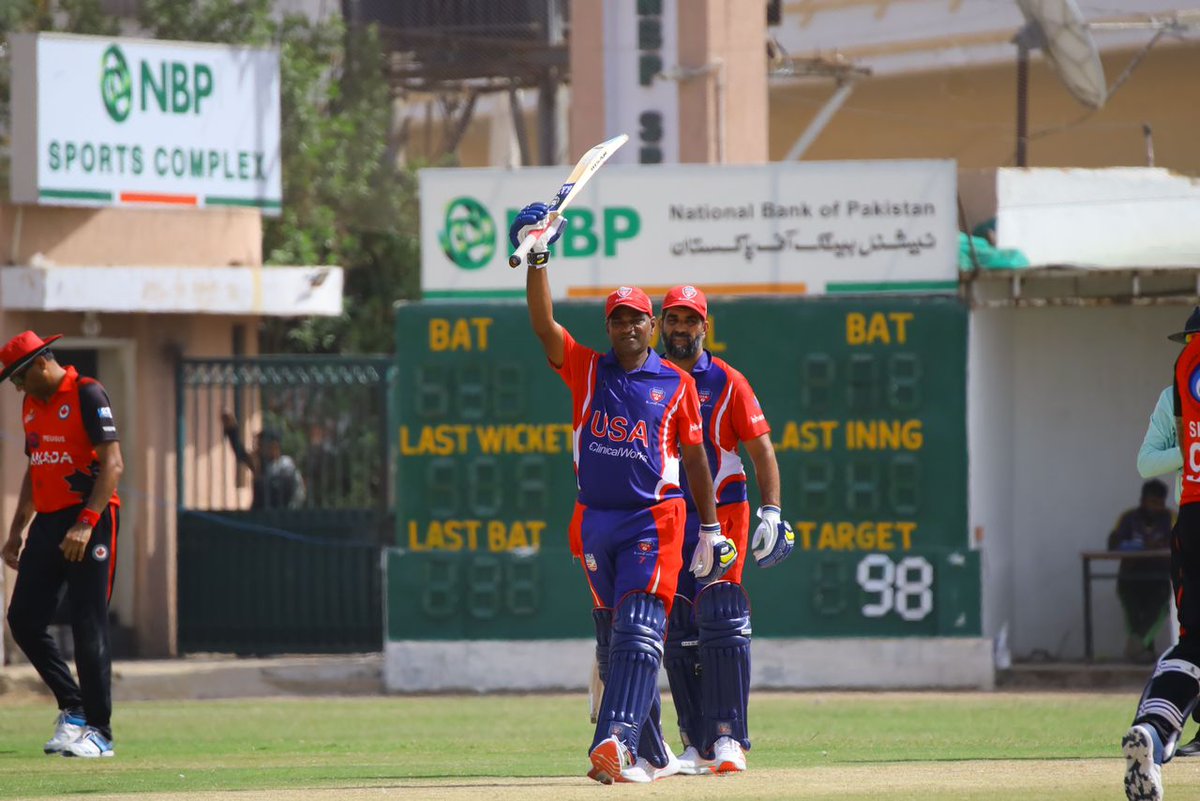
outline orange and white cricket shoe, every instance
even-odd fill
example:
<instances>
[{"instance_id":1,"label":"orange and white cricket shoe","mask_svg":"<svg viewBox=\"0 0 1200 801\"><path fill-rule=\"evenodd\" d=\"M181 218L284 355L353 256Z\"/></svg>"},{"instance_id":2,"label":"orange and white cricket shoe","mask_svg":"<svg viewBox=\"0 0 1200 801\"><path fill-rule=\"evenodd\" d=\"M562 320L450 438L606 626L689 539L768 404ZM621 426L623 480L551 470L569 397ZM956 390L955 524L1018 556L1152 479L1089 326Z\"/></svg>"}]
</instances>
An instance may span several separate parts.
<instances>
[{"instance_id":1,"label":"orange and white cricket shoe","mask_svg":"<svg viewBox=\"0 0 1200 801\"><path fill-rule=\"evenodd\" d=\"M686 775L707 775L711 774L711 767L713 764L713 760L707 759L700 755L697 749L693 746L689 745L678 758L680 765L679 773Z\"/></svg>"},{"instance_id":2,"label":"orange and white cricket shoe","mask_svg":"<svg viewBox=\"0 0 1200 801\"><path fill-rule=\"evenodd\" d=\"M679 774L682 766L678 757L668 748L669 761L667 765L661 768L656 767L644 757L639 757L632 768L626 768L623 772L620 781L635 782L655 781ZM644 774L648 778L644 779L639 777Z\"/></svg>"},{"instance_id":3,"label":"orange and white cricket shoe","mask_svg":"<svg viewBox=\"0 0 1200 801\"><path fill-rule=\"evenodd\" d=\"M615 735L604 740L592 750L589 757L593 767L587 774L589 778L604 784L608 784L628 782L633 783L648 783L652 781L652 776L636 763L627 747Z\"/></svg>"},{"instance_id":4,"label":"orange and white cricket shoe","mask_svg":"<svg viewBox=\"0 0 1200 801\"><path fill-rule=\"evenodd\" d=\"M710 767L711 772L719 774L741 772L746 771L746 760L744 752L740 743L727 735L717 739L713 746L714 758Z\"/></svg>"}]
</instances>

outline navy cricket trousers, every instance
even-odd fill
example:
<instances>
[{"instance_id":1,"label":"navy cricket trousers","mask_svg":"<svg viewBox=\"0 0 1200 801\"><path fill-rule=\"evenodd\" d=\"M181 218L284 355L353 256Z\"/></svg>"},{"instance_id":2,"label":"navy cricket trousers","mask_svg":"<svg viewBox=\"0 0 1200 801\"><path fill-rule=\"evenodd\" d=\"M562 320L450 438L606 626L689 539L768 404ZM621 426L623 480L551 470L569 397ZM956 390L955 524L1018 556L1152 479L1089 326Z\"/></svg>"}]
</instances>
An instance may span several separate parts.
<instances>
[{"instance_id":1,"label":"navy cricket trousers","mask_svg":"<svg viewBox=\"0 0 1200 801\"><path fill-rule=\"evenodd\" d=\"M7 616L13 638L55 696L60 709L82 708L87 722L111 741L111 656L109 646L108 607L115 570L117 533L119 522L118 507L110 504L103 512L80 562L67 562L59 547L68 530L75 524L82 506L35 515L19 559L18 573ZM79 683L75 681L48 628L59 603L62 586L66 586Z\"/></svg>"}]
</instances>

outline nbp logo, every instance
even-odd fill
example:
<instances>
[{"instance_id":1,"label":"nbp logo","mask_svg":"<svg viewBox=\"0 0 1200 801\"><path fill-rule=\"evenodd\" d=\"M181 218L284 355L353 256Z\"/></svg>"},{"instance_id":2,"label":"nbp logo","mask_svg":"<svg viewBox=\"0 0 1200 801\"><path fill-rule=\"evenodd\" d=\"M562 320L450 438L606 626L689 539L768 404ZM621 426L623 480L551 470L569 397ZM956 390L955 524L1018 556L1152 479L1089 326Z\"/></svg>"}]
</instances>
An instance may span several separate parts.
<instances>
[{"instance_id":1,"label":"nbp logo","mask_svg":"<svg viewBox=\"0 0 1200 801\"><path fill-rule=\"evenodd\" d=\"M109 116L116 122L122 122L128 118L133 105L133 82L129 68L121 48L114 43L102 55L101 84L101 96Z\"/></svg>"},{"instance_id":2,"label":"nbp logo","mask_svg":"<svg viewBox=\"0 0 1200 801\"><path fill-rule=\"evenodd\" d=\"M183 115L199 115L214 93L215 85L213 66L205 63L177 61L163 58L150 59L133 57L128 60L121 46L114 43L105 50L101 58L100 87L101 99L109 116L114 122L123 123L129 118L136 104L142 113L158 111L164 114Z\"/></svg>"},{"instance_id":3,"label":"nbp logo","mask_svg":"<svg viewBox=\"0 0 1200 801\"><path fill-rule=\"evenodd\" d=\"M439 240L445 255L461 269L474 270L485 266L494 258L496 247L496 231L495 224L489 212L481 203L470 197L460 197L451 201L446 208L443 230L439 234Z\"/></svg>"}]
</instances>

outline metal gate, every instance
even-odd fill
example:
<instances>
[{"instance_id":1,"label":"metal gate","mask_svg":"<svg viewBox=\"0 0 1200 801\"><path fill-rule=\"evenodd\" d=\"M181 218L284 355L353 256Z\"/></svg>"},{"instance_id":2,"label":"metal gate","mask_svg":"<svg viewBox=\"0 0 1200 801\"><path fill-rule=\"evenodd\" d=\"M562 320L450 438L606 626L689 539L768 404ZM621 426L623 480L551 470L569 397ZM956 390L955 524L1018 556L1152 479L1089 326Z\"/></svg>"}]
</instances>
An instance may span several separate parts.
<instances>
[{"instance_id":1,"label":"metal gate","mask_svg":"<svg viewBox=\"0 0 1200 801\"><path fill-rule=\"evenodd\" d=\"M178 637L180 652L229 652L241 654L315 653L376 651L381 649L383 615L381 549L393 540L388 423L394 366L390 357L274 356L250 358L182 360L177 371Z\"/></svg>"}]
</instances>

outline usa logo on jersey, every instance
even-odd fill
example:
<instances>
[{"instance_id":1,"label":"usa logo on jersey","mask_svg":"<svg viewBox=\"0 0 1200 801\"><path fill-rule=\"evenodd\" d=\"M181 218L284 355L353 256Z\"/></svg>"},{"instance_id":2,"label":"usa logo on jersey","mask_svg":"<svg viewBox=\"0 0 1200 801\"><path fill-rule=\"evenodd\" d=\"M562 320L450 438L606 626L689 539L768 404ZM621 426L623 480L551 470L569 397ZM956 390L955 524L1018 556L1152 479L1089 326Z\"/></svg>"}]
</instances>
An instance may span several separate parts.
<instances>
[{"instance_id":1,"label":"usa logo on jersey","mask_svg":"<svg viewBox=\"0 0 1200 801\"><path fill-rule=\"evenodd\" d=\"M698 394L701 405L709 403L711 399L711 390L707 388L703 388L698 390Z\"/></svg>"},{"instance_id":2,"label":"usa logo on jersey","mask_svg":"<svg viewBox=\"0 0 1200 801\"><path fill-rule=\"evenodd\" d=\"M649 396L652 402L659 403L665 398L665 390L660 387L653 387L650 391Z\"/></svg>"}]
</instances>

